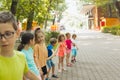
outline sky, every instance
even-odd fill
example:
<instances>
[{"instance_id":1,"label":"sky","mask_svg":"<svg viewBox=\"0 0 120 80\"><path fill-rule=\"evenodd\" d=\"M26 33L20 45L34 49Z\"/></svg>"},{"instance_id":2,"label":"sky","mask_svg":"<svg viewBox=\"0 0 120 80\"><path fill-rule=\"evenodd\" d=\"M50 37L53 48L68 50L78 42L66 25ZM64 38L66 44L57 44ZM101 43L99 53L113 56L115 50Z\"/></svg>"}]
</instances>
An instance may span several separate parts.
<instances>
[{"instance_id":1,"label":"sky","mask_svg":"<svg viewBox=\"0 0 120 80\"><path fill-rule=\"evenodd\" d=\"M67 8L63 13L63 18L60 23L62 24L60 25L64 25L67 29L68 27L68 29L72 27L76 27L79 26L80 22L80 13L78 12L80 12L77 6L77 5L76 1L78 0L65 0Z\"/></svg>"}]
</instances>

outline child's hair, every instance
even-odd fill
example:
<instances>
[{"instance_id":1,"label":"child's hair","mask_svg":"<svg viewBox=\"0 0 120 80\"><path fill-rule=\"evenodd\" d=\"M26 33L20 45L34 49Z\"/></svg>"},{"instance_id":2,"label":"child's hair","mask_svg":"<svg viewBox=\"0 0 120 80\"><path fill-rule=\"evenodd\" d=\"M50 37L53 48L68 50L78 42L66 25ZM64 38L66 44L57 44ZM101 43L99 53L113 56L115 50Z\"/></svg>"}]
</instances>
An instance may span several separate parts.
<instances>
[{"instance_id":1,"label":"child's hair","mask_svg":"<svg viewBox=\"0 0 120 80\"><path fill-rule=\"evenodd\" d=\"M75 35L74 33L72 36L73 39L73 37L77 37L76 33Z\"/></svg>"},{"instance_id":2,"label":"child's hair","mask_svg":"<svg viewBox=\"0 0 120 80\"><path fill-rule=\"evenodd\" d=\"M61 42L62 41L62 37L66 38L65 37L64 34L60 34L58 37L58 42Z\"/></svg>"},{"instance_id":3,"label":"child's hair","mask_svg":"<svg viewBox=\"0 0 120 80\"><path fill-rule=\"evenodd\" d=\"M22 36L21 38L21 42L20 45L19 45L17 50L21 51L24 47L25 45L30 43L30 40L34 39L34 35L33 34L29 32L25 32Z\"/></svg>"},{"instance_id":4,"label":"child's hair","mask_svg":"<svg viewBox=\"0 0 120 80\"><path fill-rule=\"evenodd\" d=\"M66 37L71 34L69 33L64 34L66 35Z\"/></svg>"},{"instance_id":5,"label":"child's hair","mask_svg":"<svg viewBox=\"0 0 120 80\"><path fill-rule=\"evenodd\" d=\"M50 40L50 44L56 44L57 43L57 39L55 38L51 38Z\"/></svg>"},{"instance_id":6,"label":"child's hair","mask_svg":"<svg viewBox=\"0 0 120 80\"><path fill-rule=\"evenodd\" d=\"M40 28L36 28L34 32L34 34L37 34L40 30Z\"/></svg>"},{"instance_id":7,"label":"child's hair","mask_svg":"<svg viewBox=\"0 0 120 80\"><path fill-rule=\"evenodd\" d=\"M12 23L14 29L17 30L18 29L17 22L17 21L12 13L8 11L1 11L0 14L0 23Z\"/></svg>"},{"instance_id":8,"label":"child's hair","mask_svg":"<svg viewBox=\"0 0 120 80\"><path fill-rule=\"evenodd\" d=\"M44 32L42 30L38 29L36 29L34 34L35 36L35 43L39 42L38 41L38 37L37 37L39 32L40 33L41 33L45 36Z\"/></svg>"}]
</instances>

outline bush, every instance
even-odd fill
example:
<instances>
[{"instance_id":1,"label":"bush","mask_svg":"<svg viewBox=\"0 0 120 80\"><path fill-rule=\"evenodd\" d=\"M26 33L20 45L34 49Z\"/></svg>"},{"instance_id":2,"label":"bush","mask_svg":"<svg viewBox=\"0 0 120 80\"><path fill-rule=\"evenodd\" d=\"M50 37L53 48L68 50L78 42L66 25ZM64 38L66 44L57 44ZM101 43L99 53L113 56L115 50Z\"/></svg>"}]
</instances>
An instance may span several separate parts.
<instances>
[{"instance_id":1,"label":"bush","mask_svg":"<svg viewBox=\"0 0 120 80\"><path fill-rule=\"evenodd\" d=\"M47 32L45 33L46 39L46 44L50 44L49 43L50 38L57 38L60 33L58 32Z\"/></svg>"},{"instance_id":2,"label":"bush","mask_svg":"<svg viewBox=\"0 0 120 80\"><path fill-rule=\"evenodd\" d=\"M111 27L111 33L115 35L119 35L120 26L115 26Z\"/></svg>"},{"instance_id":3,"label":"bush","mask_svg":"<svg viewBox=\"0 0 120 80\"><path fill-rule=\"evenodd\" d=\"M103 27L102 29L102 32L105 33L110 33L111 31L111 27L107 27L109 26L105 27L107 26Z\"/></svg>"},{"instance_id":4,"label":"bush","mask_svg":"<svg viewBox=\"0 0 120 80\"><path fill-rule=\"evenodd\" d=\"M117 26L105 27L102 28L102 32L105 33L110 33L114 35L120 35L120 25Z\"/></svg>"}]
</instances>

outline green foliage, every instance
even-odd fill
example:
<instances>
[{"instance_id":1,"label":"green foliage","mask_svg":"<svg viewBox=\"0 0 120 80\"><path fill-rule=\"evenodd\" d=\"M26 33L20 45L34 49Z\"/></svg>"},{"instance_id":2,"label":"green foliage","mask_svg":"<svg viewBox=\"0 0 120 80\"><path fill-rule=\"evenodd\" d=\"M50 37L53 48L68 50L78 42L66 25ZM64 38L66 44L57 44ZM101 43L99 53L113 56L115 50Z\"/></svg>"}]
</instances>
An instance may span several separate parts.
<instances>
[{"instance_id":1,"label":"green foliage","mask_svg":"<svg viewBox=\"0 0 120 80\"><path fill-rule=\"evenodd\" d=\"M108 27L103 27L102 32L105 33L110 33L114 35L120 35L120 25L116 26Z\"/></svg>"},{"instance_id":2,"label":"green foliage","mask_svg":"<svg viewBox=\"0 0 120 80\"><path fill-rule=\"evenodd\" d=\"M98 6L104 5L113 1L114 0L82 0L88 3L90 3L94 4Z\"/></svg>"},{"instance_id":3,"label":"green foliage","mask_svg":"<svg viewBox=\"0 0 120 80\"><path fill-rule=\"evenodd\" d=\"M102 32L105 33L109 33L111 31L111 27L106 26L108 27L104 26L102 29Z\"/></svg>"},{"instance_id":4,"label":"green foliage","mask_svg":"<svg viewBox=\"0 0 120 80\"><path fill-rule=\"evenodd\" d=\"M51 19L53 15L51 15L50 11L54 11L58 10L56 11L62 11L58 8L59 4L64 3L64 0L18 0L17 11L17 13L15 14L18 20L22 21L22 20L26 18L30 18L31 19L29 16L33 17L33 20L37 21L40 25L41 24L45 22L46 18L49 20L51 20ZM12 0L0 0L0 10L10 10ZM34 10L34 15L29 15L29 14Z\"/></svg>"},{"instance_id":5,"label":"green foliage","mask_svg":"<svg viewBox=\"0 0 120 80\"><path fill-rule=\"evenodd\" d=\"M48 44L51 37L52 38L56 38L57 40L57 38L60 33L58 32L47 32L45 33L46 39L46 44Z\"/></svg>"}]
</instances>

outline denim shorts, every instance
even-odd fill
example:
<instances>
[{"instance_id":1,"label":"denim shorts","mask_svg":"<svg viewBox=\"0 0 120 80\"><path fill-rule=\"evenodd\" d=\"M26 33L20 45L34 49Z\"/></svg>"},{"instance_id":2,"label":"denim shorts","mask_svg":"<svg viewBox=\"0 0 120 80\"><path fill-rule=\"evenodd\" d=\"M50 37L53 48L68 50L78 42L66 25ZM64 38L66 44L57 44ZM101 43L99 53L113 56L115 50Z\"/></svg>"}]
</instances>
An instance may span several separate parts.
<instances>
[{"instance_id":1,"label":"denim shorts","mask_svg":"<svg viewBox=\"0 0 120 80\"><path fill-rule=\"evenodd\" d=\"M52 68L54 65L55 67L55 65L52 60L53 59L49 59L48 61L47 59L47 64L48 68Z\"/></svg>"},{"instance_id":2,"label":"denim shorts","mask_svg":"<svg viewBox=\"0 0 120 80\"><path fill-rule=\"evenodd\" d=\"M77 49L72 49L72 56L76 56L77 54Z\"/></svg>"}]
</instances>

